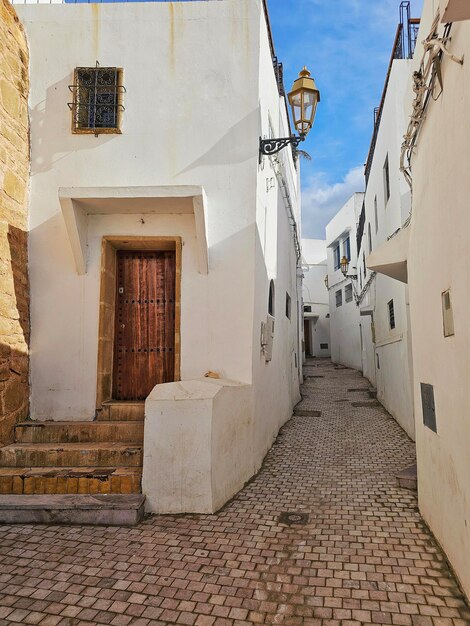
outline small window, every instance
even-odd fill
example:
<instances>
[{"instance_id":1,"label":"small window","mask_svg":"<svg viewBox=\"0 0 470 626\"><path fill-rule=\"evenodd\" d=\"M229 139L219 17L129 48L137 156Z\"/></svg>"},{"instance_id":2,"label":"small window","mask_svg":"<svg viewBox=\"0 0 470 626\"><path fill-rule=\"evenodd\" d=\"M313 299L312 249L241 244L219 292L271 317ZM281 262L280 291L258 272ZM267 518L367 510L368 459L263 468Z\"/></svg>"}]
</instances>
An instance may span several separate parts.
<instances>
[{"instance_id":1,"label":"small window","mask_svg":"<svg viewBox=\"0 0 470 626\"><path fill-rule=\"evenodd\" d=\"M372 243L371 228L370 221L368 224L368 235L369 251L369 255L372 251Z\"/></svg>"},{"instance_id":2,"label":"small window","mask_svg":"<svg viewBox=\"0 0 470 626\"><path fill-rule=\"evenodd\" d=\"M453 313L450 289L442 293L442 304L443 320L444 336L446 337L454 335L454 326Z\"/></svg>"},{"instance_id":3,"label":"small window","mask_svg":"<svg viewBox=\"0 0 470 626\"><path fill-rule=\"evenodd\" d=\"M375 223L375 231L377 234L378 230L378 211L377 200L377 196L375 196L374 201L374 205Z\"/></svg>"},{"instance_id":4,"label":"small window","mask_svg":"<svg viewBox=\"0 0 470 626\"><path fill-rule=\"evenodd\" d=\"M320 349L323 350L328 350L329 346L329 344L327 343L321 343L320 345Z\"/></svg>"},{"instance_id":5,"label":"small window","mask_svg":"<svg viewBox=\"0 0 470 626\"><path fill-rule=\"evenodd\" d=\"M434 432L437 433L437 428L436 411L434 393L434 387L429 384L421 383L421 397L422 401L423 423L427 427Z\"/></svg>"},{"instance_id":6,"label":"small window","mask_svg":"<svg viewBox=\"0 0 470 626\"><path fill-rule=\"evenodd\" d=\"M365 257L365 253L363 253L363 267L364 277L364 281L366 280L367 272Z\"/></svg>"},{"instance_id":7,"label":"small window","mask_svg":"<svg viewBox=\"0 0 470 626\"><path fill-rule=\"evenodd\" d=\"M343 242L343 254L347 259L349 261L351 260L350 243L350 237L348 236Z\"/></svg>"},{"instance_id":8,"label":"small window","mask_svg":"<svg viewBox=\"0 0 470 626\"><path fill-rule=\"evenodd\" d=\"M275 302L275 291L274 282L275 281L271 280L269 286L268 307L268 314L274 317L275 310L274 306Z\"/></svg>"},{"instance_id":9,"label":"small window","mask_svg":"<svg viewBox=\"0 0 470 626\"><path fill-rule=\"evenodd\" d=\"M345 302L351 302L353 298L352 288L352 284L348 284L345 288Z\"/></svg>"},{"instance_id":10,"label":"small window","mask_svg":"<svg viewBox=\"0 0 470 626\"><path fill-rule=\"evenodd\" d=\"M340 247L339 243L335 246L334 251L334 269L336 270L340 268L341 255L340 254Z\"/></svg>"},{"instance_id":11,"label":"small window","mask_svg":"<svg viewBox=\"0 0 470 626\"><path fill-rule=\"evenodd\" d=\"M389 321L390 329L395 329L395 320L394 305L394 301L392 300L388 302L388 307Z\"/></svg>"},{"instance_id":12,"label":"small window","mask_svg":"<svg viewBox=\"0 0 470 626\"><path fill-rule=\"evenodd\" d=\"M74 76L74 83L70 88L73 94L73 103L69 104L72 111L72 132L77 133L93 133L97 135L103 133L120 133L120 124L121 112L125 109L122 105L122 95L125 90L122 84L122 70L114 67L80 67L75 69Z\"/></svg>"},{"instance_id":13,"label":"small window","mask_svg":"<svg viewBox=\"0 0 470 626\"><path fill-rule=\"evenodd\" d=\"M304 312L309 313L313 312L312 311L312 306L310 305L304 305Z\"/></svg>"},{"instance_id":14,"label":"small window","mask_svg":"<svg viewBox=\"0 0 470 626\"><path fill-rule=\"evenodd\" d=\"M291 317L291 299L290 295L286 292L286 308L285 313L286 311L286 316L290 321Z\"/></svg>"},{"instance_id":15,"label":"small window","mask_svg":"<svg viewBox=\"0 0 470 626\"><path fill-rule=\"evenodd\" d=\"M335 294L336 302L336 307L338 307L342 306L342 290L338 290Z\"/></svg>"},{"instance_id":16,"label":"small window","mask_svg":"<svg viewBox=\"0 0 470 626\"><path fill-rule=\"evenodd\" d=\"M390 182L389 163L388 154L387 156L383 167L384 185L384 190L385 204L387 204L388 200L390 197Z\"/></svg>"}]
</instances>

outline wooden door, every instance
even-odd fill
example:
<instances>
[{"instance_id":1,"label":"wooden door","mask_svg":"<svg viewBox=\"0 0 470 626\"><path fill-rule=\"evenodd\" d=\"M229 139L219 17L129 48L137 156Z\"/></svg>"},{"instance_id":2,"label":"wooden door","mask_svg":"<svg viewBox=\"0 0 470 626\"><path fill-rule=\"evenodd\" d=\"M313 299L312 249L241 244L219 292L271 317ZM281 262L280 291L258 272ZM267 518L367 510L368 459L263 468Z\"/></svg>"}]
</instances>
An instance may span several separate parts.
<instances>
[{"instance_id":1,"label":"wooden door","mask_svg":"<svg viewBox=\"0 0 470 626\"><path fill-rule=\"evenodd\" d=\"M123 251L117 251L117 270L115 336L113 377L113 397L117 400L144 400L156 384L175 381L175 280L176 258L174 251Z\"/></svg>"}]
</instances>

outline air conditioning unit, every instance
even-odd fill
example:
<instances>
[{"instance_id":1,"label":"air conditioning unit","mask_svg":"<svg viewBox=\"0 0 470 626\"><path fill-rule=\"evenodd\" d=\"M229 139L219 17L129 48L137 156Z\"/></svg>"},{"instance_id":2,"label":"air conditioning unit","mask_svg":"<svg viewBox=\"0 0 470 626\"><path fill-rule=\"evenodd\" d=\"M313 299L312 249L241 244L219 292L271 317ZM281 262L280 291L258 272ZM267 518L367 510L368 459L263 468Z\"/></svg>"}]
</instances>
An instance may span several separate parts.
<instances>
[{"instance_id":1,"label":"air conditioning unit","mask_svg":"<svg viewBox=\"0 0 470 626\"><path fill-rule=\"evenodd\" d=\"M262 322L261 327L261 346L266 362L272 361L272 355L274 335L274 328L275 320L273 316L269 315L268 314L266 322Z\"/></svg>"}]
</instances>

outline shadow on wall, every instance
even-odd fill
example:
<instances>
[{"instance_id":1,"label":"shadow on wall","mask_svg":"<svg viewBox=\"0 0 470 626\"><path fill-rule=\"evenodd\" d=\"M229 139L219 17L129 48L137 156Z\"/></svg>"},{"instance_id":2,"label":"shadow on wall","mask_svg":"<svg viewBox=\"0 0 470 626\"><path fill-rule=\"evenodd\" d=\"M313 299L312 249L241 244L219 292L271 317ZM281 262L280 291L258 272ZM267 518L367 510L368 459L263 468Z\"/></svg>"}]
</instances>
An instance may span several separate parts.
<instances>
[{"instance_id":1,"label":"shadow on wall","mask_svg":"<svg viewBox=\"0 0 470 626\"><path fill-rule=\"evenodd\" d=\"M190 163L176 175L180 175L199 167L223 165L242 163L257 155L260 123L259 118L259 110L255 109L233 126L208 150Z\"/></svg>"},{"instance_id":2,"label":"shadow on wall","mask_svg":"<svg viewBox=\"0 0 470 626\"><path fill-rule=\"evenodd\" d=\"M28 417L29 409L29 356L28 351L30 330L29 315L29 290L27 260L27 232L5 223L2 235L2 248L0 258L2 292L0 296L0 406L1 410L0 423L0 444L7 444L13 442L14 424Z\"/></svg>"},{"instance_id":3,"label":"shadow on wall","mask_svg":"<svg viewBox=\"0 0 470 626\"><path fill-rule=\"evenodd\" d=\"M67 104L73 101L73 96L68 86L74 82L72 73L49 87L46 92L46 99L29 110L30 118L30 126L34 133L32 140L32 163L31 167L33 174L48 172L56 163L79 151L96 149L112 140L120 137L120 135L112 134L95 136L91 134L78 135L71 133L72 123L72 114Z\"/></svg>"}]
</instances>

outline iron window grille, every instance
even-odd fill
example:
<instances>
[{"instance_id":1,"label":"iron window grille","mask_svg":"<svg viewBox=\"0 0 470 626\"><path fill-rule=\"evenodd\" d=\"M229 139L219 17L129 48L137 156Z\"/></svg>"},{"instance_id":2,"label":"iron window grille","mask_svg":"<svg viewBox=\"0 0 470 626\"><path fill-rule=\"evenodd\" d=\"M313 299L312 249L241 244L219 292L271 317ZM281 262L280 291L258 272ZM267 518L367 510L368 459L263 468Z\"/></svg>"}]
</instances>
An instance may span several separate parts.
<instances>
[{"instance_id":1,"label":"iron window grille","mask_svg":"<svg viewBox=\"0 0 470 626\"><path fill-rule=\"evenodd\" d=\"M394 303L393 298L392 300L388 302L389 322L390 328L391 330L395 329L395 320Z\"/></svg>"},{"instance_id":2,"label":"iron window grille","mask_svg":"<svg viewBox=\"0 0 470 626\"><path fill-rule=\"evenodd\" d=\"M345 301L347 302L351 302L353 298L352 284L348 284L345 288Z\"/></svg>"},{"instance_id":3,"label":"iron window grille","mask_svg":"<svg viewBox=\"0 0 470 626\"><path fill-rule=\"evenodd\" d=\"M334 269L336 270L340 268L340 262L341 258L340 251L340 245L339 243L335 246L334 251Z\"/></svg>"},{"instance_id":4,"label":"iron window grille","mask_svg":"<svg viewBox=\"0 0 470 626\"><path fill-rule=\"evenodd\" d=\"M122 97L126 90L122 84L122 69L113 67L100 67L97 63L97 67L77 67L74 72L74 84L68 87L73 95L73 102L68 104L72 114L72 133L91 133L96 135L110 133L120 133L121 115L124 110L122 103Z\"/></svg>"},{"instance_id":5,"label":"iron window grille","mask_svg":"<svg viewBox=\"0 0 470 626\"><path fill-rule=\"evenodd\" d=\"M290 321L291 317L291 299L290 295L286 292L286 316Z\"/></svg>"},{"instance_id":6,"label":"iron window grille","mask_svg":"<svg viewBox=\"0 0 470 626\"><path fill-rule=\"evenodd\" d=\"M336 307L338 307L342 306L342 290L339 290L335 292L335 295Z\"/></svg>"},{"instance_id":7,"label":"iron window grille","mask_svg":"<svg viewBox=\"0 0 470 626\"><path fill-rule=\"evenodd\" d=\"M390 191L390 181L389 162L388 153L383 167L384 184L384 188L385 204L386 205L390 197L391 192Z\"/></svg>"}]
</instances>

